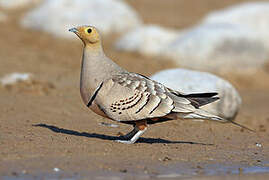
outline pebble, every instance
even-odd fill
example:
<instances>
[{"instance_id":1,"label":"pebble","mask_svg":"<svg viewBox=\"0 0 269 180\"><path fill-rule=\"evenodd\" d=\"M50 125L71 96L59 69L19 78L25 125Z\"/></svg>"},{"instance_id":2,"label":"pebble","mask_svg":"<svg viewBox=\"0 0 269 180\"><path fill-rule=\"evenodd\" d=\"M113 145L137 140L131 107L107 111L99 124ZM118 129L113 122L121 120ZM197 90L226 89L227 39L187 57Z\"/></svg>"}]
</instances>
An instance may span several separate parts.
<instances>
[{"instance_id":1,"label":"pebble","mask_svg":"<svg viewBox=\"0 0 269 180\"><path fill-rule=\"evenodd\" d=\"M55 167L53 170L53 171L58 172L60 171L60 169Z\"/></svg>"}]
</instances>

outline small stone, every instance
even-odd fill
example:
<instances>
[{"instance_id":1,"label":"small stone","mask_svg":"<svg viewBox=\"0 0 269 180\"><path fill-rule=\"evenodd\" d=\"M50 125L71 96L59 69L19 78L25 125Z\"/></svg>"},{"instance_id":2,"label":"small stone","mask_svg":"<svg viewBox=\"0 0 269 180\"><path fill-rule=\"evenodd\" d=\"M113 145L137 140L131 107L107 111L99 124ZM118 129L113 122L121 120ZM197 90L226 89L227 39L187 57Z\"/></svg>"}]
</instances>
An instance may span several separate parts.
<instances>
[{"instance_id":1,"label":"small stone","mask_svg":"<svg viewBox=\"0 0 269 180\"><path fill-rule=\"evenodd\" d=\"M13 176L18 176L18 173L14 171L11 173Z\"/></svg>"},{"instance_id":2,"label":"small stone","mask_svg":"<svg viewBox=\"0 0 269 180\"><path fill-rule=\"evenodd\" d=\"M162 161L166 162L164 161L168 161L173 160L169 157L167 156L163 158Z\"/></svg>"},{"instance_id":3,"label":"small stone","mask_svg":"<svg viewBox=\"0 0 269 180\"><path fill-rule=\"evenodd\" d=\"M150 173L149 172L147 167L144 167L144 173L146 174Z\"/></svg>"},{"instance_id":4,"label":"small stone","mask_svg":"<svg viewBox=\"0 0 269 180\"><path fill-rule=\"evenodd\" d=\"M18 82L26 81L30 81L32 78L32 74L28 73L11 73L6 75L0 79L1 84L4 86L12 85Z\"/></svg>"},{"instance_id":5,"label":"small stone","mask_svg":"<svg viewBox=\"0 0 269 180\"><path fill-rule=\"evenodd\" d=\"M119 171L123 173L127 173L127 169L120 169Z\"/></svg>"},{"instance_id":6,"label":"small stone","mask_svg":"<svg viewBox=\"0 0 269 180\"><path fill-rule=\"evenodd\" d=\"M55 167L53 170L53 171L58 172L60 171L60 169Z\"/></svg>"}]
</instances>

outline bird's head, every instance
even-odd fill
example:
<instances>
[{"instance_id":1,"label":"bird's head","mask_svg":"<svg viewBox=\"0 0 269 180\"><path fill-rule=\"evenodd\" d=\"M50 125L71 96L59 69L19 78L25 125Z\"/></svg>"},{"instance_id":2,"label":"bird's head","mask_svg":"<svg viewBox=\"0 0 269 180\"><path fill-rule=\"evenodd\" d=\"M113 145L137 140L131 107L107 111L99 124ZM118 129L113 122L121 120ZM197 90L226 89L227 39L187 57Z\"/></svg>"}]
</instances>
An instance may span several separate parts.
<instances>
[{"instance_id":1,"label":"bird's head","mask_svg":"<svg viewBox=\"0 0 269 180\"><path fill-rule=\"evenodd\" d=\"M99 35L98 31L95 27L91 26L80 26L78 27L69 29L69 31L74 33L82 40L85 45L88 45L100 43L101 39L100 35Z\"/></svg>"}]
</instances>

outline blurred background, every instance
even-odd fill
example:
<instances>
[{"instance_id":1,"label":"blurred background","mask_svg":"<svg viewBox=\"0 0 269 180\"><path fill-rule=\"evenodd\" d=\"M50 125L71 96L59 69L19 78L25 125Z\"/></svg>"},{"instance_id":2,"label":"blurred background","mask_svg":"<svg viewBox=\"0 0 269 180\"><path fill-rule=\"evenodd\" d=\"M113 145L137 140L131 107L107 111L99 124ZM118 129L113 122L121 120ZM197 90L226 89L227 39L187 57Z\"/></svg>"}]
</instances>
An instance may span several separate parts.
<instances>
[{"instance_id":1,"label":"blurred background","mask_svg":"<svg viewBox=\"0 0 269 180\"><path fill-rule=\"evenodd\" d=\"M67 29L80 25L89 24L97 27L102 34L104 48L107 56L129 71L143 74L163 83L168 86L187 93L211 91L218 91L222 100L205 108L212 109L213 113L239 122L251 128L255 129L262 134L262 138L255 139L254 134L248 140L240 128L204 122L205 125L194 123L176 121L166 124L162 134L158 133L162 126L156 125L156 129L149 132L147 136L159 138L176 140L178 133L191 141L195 139L217 143L228 143L225 138L237 137L232 143L240 143L231 147L226 144L227 148L233 148L238 151L250 140L252 144L257 140L261 141L268 149L269 102L269 1L223 0L164 0L38 0L0 0L0 122L0 143L5 147L1 149L0 157L8 164L16 160L16 164L23 164L29 159L62 156L74 162L78 161L72 153L78 152L86 156L90 154L102 159L103 155L95 154L111 146L114 142L104 141L100 137L92 138L73 136L58 129L59 134L55 134L49 125L62 129L73 130L77 132L93 132L97 129L99 134L108 134L116 136L118 132L125 132L127 126L123 125L117 129L100 126L100 122L111 122L94 114L86 109L81 103L79 91L79 79L82 50L82 42ZM54 165L44 159L44 164L33 161L26 163L26 167L46 167L53 168L59 161L53 159ZM191 153L172 156L176 161L185 156L194 157ZM232 160L240 161L244 159L253 162L246 154L243 158L239 155ZM262 153L261 158L268 160L268 153ZM106 167L101 161L96 160L102 168ZM119 152L107 150L111 155ZM117 159L110 157L112 165ZM97 147L91 145L95 143L102 143ZM182 129L183 125L189 126L189 129ZM72 144L72 137L78 141ZM47 137L53 137L55 141L51 141ZM206 133L203 129L210 129ZM87 168L88 163L83 161ZM44 126L31 126L40 124ZM139 160L138 156L133 156Z\"/></svg>"}]
</instances>

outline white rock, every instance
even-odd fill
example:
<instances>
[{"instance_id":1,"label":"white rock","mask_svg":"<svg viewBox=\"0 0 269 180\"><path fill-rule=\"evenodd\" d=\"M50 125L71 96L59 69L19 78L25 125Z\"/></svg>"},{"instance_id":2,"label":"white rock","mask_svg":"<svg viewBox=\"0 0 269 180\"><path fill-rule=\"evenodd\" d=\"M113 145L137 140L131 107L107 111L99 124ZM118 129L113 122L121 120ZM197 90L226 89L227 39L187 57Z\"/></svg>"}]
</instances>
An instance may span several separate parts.
<instances>
[{"instance_id":1,"label":"white rock","mask_svg":"<svg viewBox=\"0 0 269 180\"><path fill-rule=\"evenodd\" d=\"M1 78L0 81L3 86L10 85L14 84L18 82L31 80L32 76L30 73L10 73L12 74L8 74Z\"/></svg>"},{"instance_id":2,"label":"white rock","mask_svg":"<svg viewBox=\"0 0 269 180\"><path fill-rule=\"evenodd\" d=\"M254 31L259 35L260 35L261 40L265 41L267 45L267 48L269 48L269 2L248 2L250 3L246 3L233 6L227 8L222 10L215 11L206 16L203 21L205 23L231 23L243 26L246 28L252 29Z\"/></svg>"},{"instance_id":3,"label":"white rock","mask_svg":"<svg viewBox=\"0 0 269 180\"><path fill-rule=\"evenodd\" d=\"M256 143L257 148L258 147L262 147L262 144L260 143Z\"/></svg>"},{"instance_id":4,"label":"white rock","mask_svg":"<svg viewBox=\"0 0 269 180\"><path fill-rule=\"evenodd\" d=\"M179 36L179 32L178 32L174 30L165 28L155 25L149 25L145 26L142 26L135 29L125 34L117 41L115 45L118 50L126 51L131 52L137 52L144 55L153 56L157 56L165 46Z\"/></svg>"},{"instance_id":5,"label":"white rock","mask_svg":"<svg viewBox=\"0 0 269 180\"><path fill-rule=\"evenodd\" d=\"M60 171L60 169L55 167L54 169L53 167L53 171L58 172Z\"/></svg>"},{"instance_id":6,"label":"white rock","mask_svg":"<svg viewBox=\"0 0 269 180\"><path fill-rule=\"evenodd\" d=\"M223 71L240 70L256 69L262 67L268 59L268 52L265 47L265 45L260 39L256 32L240 26L239 25L223 23L224 24L218 24L204 24L196 26L196 27L180 31L167 29L157 26L146 26L137 28L123 35L116 44L116 48L120 50L140 53L140 54L154 57L158 56L173 60L178 66L193 69L216 72L221 70Z\"/></svg>"},{"instance_id":7,"label":"white rock","mask_svg":"<svg viewBox=\"0 0 269 180\"><path fill-rule=\"evenodd\" d=\"M37 8L31 11L25 15L21 22L22 26L29 28L43 31L48 32L56 36L67 38L74 38L74 35L67 30L70 28L76 26L85 24L90 25L96 26L103 34L107 34L112 32L121 33L131 29L140 25L141 21L134 10L130 7L122 0L92 0L88 1L84 0L74 0L70 1L64 0L46 0Z\"/></svg>"},{"instance_id":8,"label":"white rock","mask_svg":"<svg viewBox=\"0 0 269 180\"><path fill-rule=\"evenodd\" d=\"M169 57L180 66L198 70L213 71L220 71L218 70L227 71L232 71L261 68L268 58L268 53L262 41L260 41L255 32L240 26L231 24L218 24L203 24L192 29L170 43L162 53Z\"/></svg>"},{"instance_id":9,"label":"white rock","mask_svg":"<svg viewBox=\"0 0 269 180\"><path fill-rule=\"evenodd\" d=\"M0 7L8 9L12 9L19 8L29 5L37 3L41 1L42 0L0 0Z\"/></svg>"},{"instance_id":10,"label":"white rock","mask_svg":"<svg viewBox=\"0 0 269 180\"><path fill-rule=\"evenodd\" d=\"M172 69L168 70L165 70L157 73L150 77L159 82L160 82L170 88L180 91L184 93L196 93L215 92L219 93L220 100L210 104L203 106L202 108L216 115L218 115L228 119L233 119L238 112L241 104L241 98L236 90L230 83L223 79L214 75L209 73L189 70L183 69Z\"/></svg>"}]
</instances>

